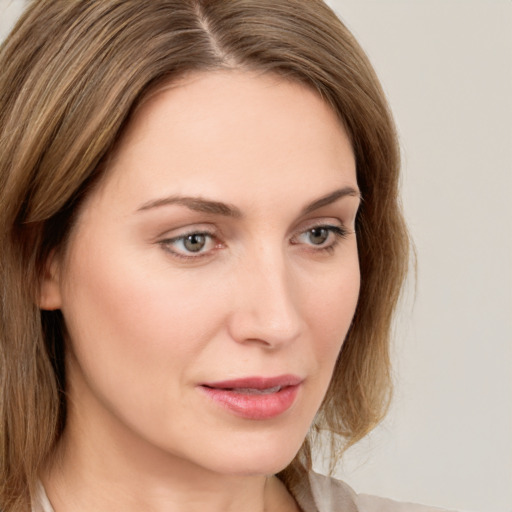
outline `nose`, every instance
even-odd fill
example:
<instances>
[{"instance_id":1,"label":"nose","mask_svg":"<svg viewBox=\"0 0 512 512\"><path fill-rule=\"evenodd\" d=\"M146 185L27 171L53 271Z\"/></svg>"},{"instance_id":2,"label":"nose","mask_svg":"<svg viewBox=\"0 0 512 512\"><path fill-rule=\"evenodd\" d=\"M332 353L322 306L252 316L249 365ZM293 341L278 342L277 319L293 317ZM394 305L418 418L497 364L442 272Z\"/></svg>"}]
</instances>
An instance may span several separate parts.
<instances>
[{"instance_id":1,"label":"nose","mask_svg":"<svg viewBox=\"0 0 512 512\"><path fill-rule=\"evenodd\" d=\"M292 342L298 338L303 330L304 319L301 313L301 303L297 280L295 280L283 254L268 254L252 258L238 269L233 277L234 281L233 305L229 324L230 336L239 343L250 344L258 344L268 349L277 349Z\"/></svg>"}]
</instances>

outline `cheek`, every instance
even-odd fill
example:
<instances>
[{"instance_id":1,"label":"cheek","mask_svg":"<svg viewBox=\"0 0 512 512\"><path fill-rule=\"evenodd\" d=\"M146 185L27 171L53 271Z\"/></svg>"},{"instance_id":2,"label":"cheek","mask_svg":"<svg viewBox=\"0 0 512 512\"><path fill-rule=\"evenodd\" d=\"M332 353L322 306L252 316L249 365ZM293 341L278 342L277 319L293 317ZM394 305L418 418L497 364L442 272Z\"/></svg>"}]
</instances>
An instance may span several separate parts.
<instances>
[{"instance_id":1,"label":"cheek","mask_svg":"<svg viewBox=\"0 0 512 512\"><path fill-rule=\"evenodd\" d=\"M211 294L185 275L174 275L172 279L165 277L170 272L167 267L155 268L154 262L148 262L134 254L128 256L116 253L113 243L106 252L88 250L86 258L74 256L70 261L67 283L63 295L63 313L68 328L71 348L88 380L97 382L106 390L129 390L133 398L148 392L148 388L172 389L172 384L178 382L206 343L214 334L219 324L220 306L206 310L203 305L211 303Z\"/></svg>"},{"instance_id":2,"label":"cheek","mask_svg":"<svg viewBox=\"0 0 512 512\"><path fill-rule=\"evenodd\" d=\"M193 401L190 385L198 361L203 360L205 349L222 326L223 304L211 300L211 289L207 289L188 275L169 275L169 268L150 265L135 256L123 258L112 249L108 256L89 253L88 258L73 261L71 285L67 287L63 310L69 333L71 354L68 358L68 374L70 390L84 409L97 412L96 417L103 418L104 411L108 411L132 431L154 441L156 445L169 446L179 440L186 445L190 436L196 435L192 413L201 414L192 407Z\"/></svg>"},{"instance_id":3,"label":"cheek","mask_svg":"<svg viewBox=\"0 0 512 512\"><path fill-rule=\"evenodd\" d=\"M319 406L329 384L339 354L348 331L351 325L358 301L360 286L360 273L357 252L355 249L344 261L343 265L335 266L328 271L323 279L308 287L309 293L305 295L304 304L307 306L303 309L310 331L310 358L316 362L316 370L314 378L316 398Z\"/></svg>"},{"instance_id":4,"label":"cheek","mask_svg":"<svg viewBox=\"0 0 512 512\"><path fill-rule=\"evenodd\" d=\"M318 346L318 351L325 351L329 356L340 349L353 318L357 304L360 286L360 276L357 256L344 263L343 267L331 269L320 283L309 287L307 311L309 322L315 332L322 332L322 338L327 342Z\"/></svg>"}]
</instances>

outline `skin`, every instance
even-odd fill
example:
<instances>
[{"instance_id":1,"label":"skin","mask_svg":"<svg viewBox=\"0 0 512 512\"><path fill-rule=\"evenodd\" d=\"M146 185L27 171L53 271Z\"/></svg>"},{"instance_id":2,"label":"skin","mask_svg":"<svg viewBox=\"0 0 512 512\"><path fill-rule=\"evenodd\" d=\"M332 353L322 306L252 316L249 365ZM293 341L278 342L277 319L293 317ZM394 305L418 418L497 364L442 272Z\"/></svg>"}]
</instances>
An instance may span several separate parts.
<instances>
[{"instance_id":1,"label":"skin","mask_svg":"<svg viewBox=\"0 0 512 512\"><path fill-rule=\"evenodd\" d=\"M340 349L354 314L359 290L359 270L354 222L359 202L354 157L348 136L333 111L309 88L271 76L238 71L221 71L193 75L150 96L136 113L107 166L105 178L87 198L65 249L53 257L41 293L41 308L62 310L68 330L67 369L69 408L66 429L43 481L56 512L124 510L171 511L248 511L297 510L295 502L274 475L289 464L300 447L326 391ZM253 376L268 377L292 373L302 379L295 401L285 413L266 420L243 419L213 401L200 390L199 383ZM195 238L192 253L182 237L192 233L206 233L203 247ZM231 210L216 205L208 211L198 211L198 200L220 202ZM175 202L177 196L195 199Z\"/></svg>"}]
</instances>

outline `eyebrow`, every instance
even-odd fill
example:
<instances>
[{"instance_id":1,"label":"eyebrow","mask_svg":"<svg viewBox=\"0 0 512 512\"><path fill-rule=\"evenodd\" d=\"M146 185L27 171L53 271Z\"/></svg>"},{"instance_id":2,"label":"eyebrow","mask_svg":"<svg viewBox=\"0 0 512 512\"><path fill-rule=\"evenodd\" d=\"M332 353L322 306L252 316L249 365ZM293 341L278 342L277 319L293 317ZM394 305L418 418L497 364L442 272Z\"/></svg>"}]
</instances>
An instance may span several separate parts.
<instances>
[{"instance_id":1,"label":"eyebrow","mask_svg":"<svg viewBox=\"0 0 512 512\"><path fill-rule=\"evenodd\" d=\"M168 197L162 198L150 201L141 206L137 211L146 211L155 208L171 205L177 205L184 206L191 210L200 212L237 218L241 217L242 215L241 211L235 206L221 202L204 199L199 197L177 196L170 196Z\"/></svg>"},{"instance_id":2,"label":"eyebrow","mask_svg":"<svg viewBox=\"0 0 512 512\"><path fill-rule=\"evenodd\" d=\"M327 206L346 196L359 198L361 201L361 195L360 191L350 186L348 186L343 188L339 189L320 198L312 202L308 205L304 207L301 213L304 215L312 212L325 206Z\"/></svg>"},{"instance_id":3,"label":"eyebrow","mask_svg":"<svg viewBox=\"0 0 512 512\"><path fill-rule=\"evenodd\" d=\"M191 210L211 214L237 218L241 218L243 215L240 209L231 204L206 199L199 197L195 197L174 195L149 201L138 208L138 212L171 205L177 205L186 207ZM302 209L301 215L305 215L323 207L329 205L346 196L361 198L360 192L352 187L348 186L337 190L311 202Z\"/></svg>"}]
</instances>

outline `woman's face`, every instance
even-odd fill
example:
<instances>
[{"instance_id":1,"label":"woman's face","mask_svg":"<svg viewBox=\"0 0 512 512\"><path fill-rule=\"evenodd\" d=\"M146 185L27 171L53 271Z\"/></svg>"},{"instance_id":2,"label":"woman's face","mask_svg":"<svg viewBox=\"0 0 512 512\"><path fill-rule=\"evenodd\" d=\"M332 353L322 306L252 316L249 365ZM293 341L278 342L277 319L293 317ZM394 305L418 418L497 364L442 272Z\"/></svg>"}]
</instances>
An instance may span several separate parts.
<instances>
[{"instance_id":1,"label":"woman's face","mask_svg":"<svg viewBox=\"0 0 512 512\"><path fill-rule=\"evenodd\" d=\"M42 307L60 307L68 329L67 372L69 391L68 431L81 433L71 442L86 443L98 450L120 445L127 454L131 450L220 473L241 474L273 474L287 465L300 447L325 394L339 352L355 311L359 288L359 269L354 223L359 201L353 152L347 135L332 110L309 88L271 76L225 71L196 75L149 98L137 112L107 168L105 179L86 200L65 252L56 258L42 292Z\"/></svg>"}]
</instances>

